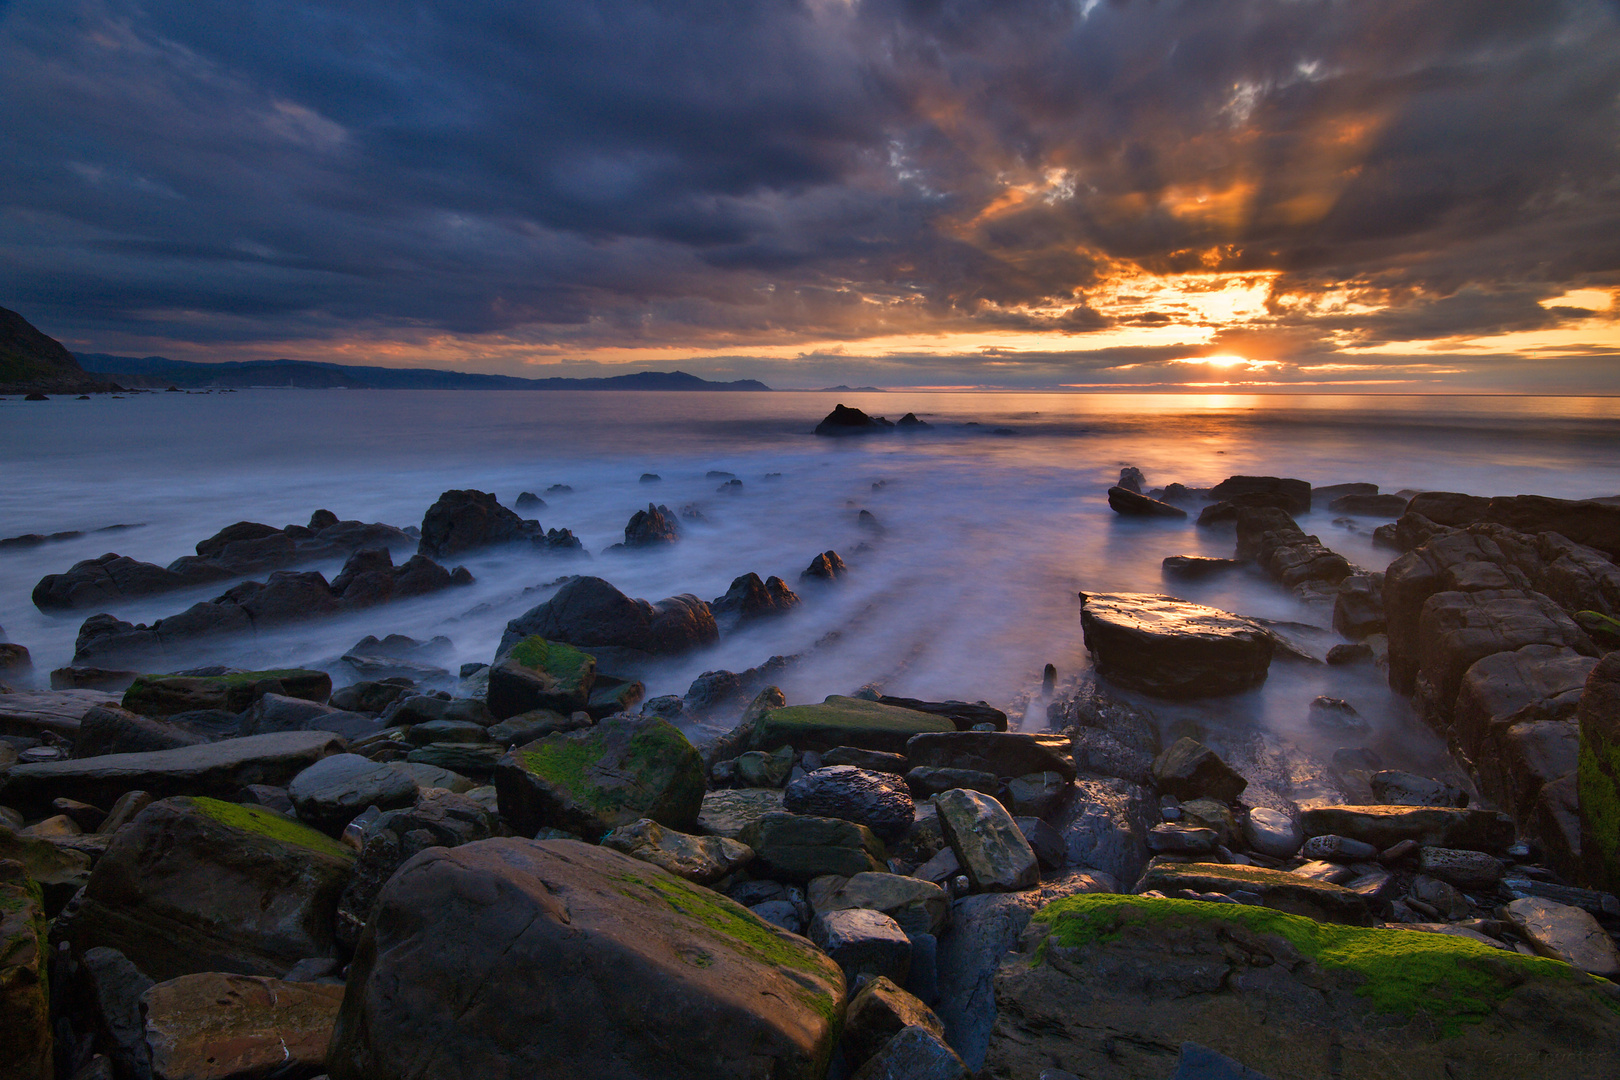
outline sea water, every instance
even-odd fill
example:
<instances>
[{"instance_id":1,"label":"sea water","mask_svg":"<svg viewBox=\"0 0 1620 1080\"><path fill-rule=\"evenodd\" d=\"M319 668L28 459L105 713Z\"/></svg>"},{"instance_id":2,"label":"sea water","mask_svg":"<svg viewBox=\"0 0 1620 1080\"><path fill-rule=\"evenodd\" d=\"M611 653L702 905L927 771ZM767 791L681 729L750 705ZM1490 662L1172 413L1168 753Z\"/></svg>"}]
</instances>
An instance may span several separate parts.
<instances>
[{"instance_id":1,"label":"sea water","mask_svg":"<svg viewBox=\"0 0 1620 1080\"><path fill-rule=\"evenodd\" d=\"M164 393L41 402L0 401L0 536L86 529L82 538L0 551L0 627L34 654L36 683L70 660L82 613L43 614L29 602L39 578L110 551L165 565L236 520L304 524L318 507L344 518L413 526L444 489L491 490L509 507L521 491L539 492L548 505L523 515L575 532L591 555L582 560L508 549L458 555L476 584L247 638L201 643L184 661L264 668L317 664L352 682L336 659L365 634L450 638L449 666L490 660L507 621L547 598L563 575L589 572L649 601L684 592L715 599L738 574L779 575L805 597L801 608L643 673L648 695L681 694L703 670L750 668L775 655L798 657L776 680L794 702L875 684L891 695L990 701L1030 731L1046 725L1041 669L1052 663L1065 683L1090 670L1080 628L1080 591L1166 592L1249 616L1326 627L1329 617L1252 570L1185 584L1161 576L1166 555L1232 556L1233 530L1114 515L1104 494L1126 464L1142 468L1150 485L1210 486L1235 473L1297 477L1318 485L1370 480L1382 489L1591 497L1620 494L1620 398L1589 398L936 393L429 392L262 389L235 393ZM1375 727L1368 740L1418 767L1432 763L1438 747L1374 668L1278 663L1262 689L1198 707L1208 720L1281 737L1333 743L1304 721L1316 694L1347 698ZM1356 565L1381 571L1395 555L1372 544L1373 519L1344 519L1318 506L1299 523ZM610 554L631 514L651 503L701 511L674 546ZM837 401L894 419L912 411L933 426L920 432L825 439L811 431ZM119 618L147 623L224 592L226 583L111 605ZM835 549L851 569L834 587L798 582L812 557ZM880 534L857 525L860 510L875 516ZM97 535L96 528L128 523L138 528ZM340 561L304 567L335 575ZM724 489L720 471L743 481Z\"/></svg>"}]
</instances>

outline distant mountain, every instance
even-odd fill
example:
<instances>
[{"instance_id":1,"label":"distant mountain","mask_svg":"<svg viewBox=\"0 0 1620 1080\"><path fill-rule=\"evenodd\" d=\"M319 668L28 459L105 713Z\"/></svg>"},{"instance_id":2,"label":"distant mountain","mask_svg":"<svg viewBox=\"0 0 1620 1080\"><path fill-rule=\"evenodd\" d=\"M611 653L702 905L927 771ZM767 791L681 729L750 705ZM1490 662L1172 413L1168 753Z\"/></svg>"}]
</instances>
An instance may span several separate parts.
<instances>
[{"instance_id":1,"label":"distant mountain","mask_svg":"<svg viewBox=\"0 0 1620 1080\"><path fill-rule=\"evenodd\" d=\"M82 393L112 389L109 385L99 382L82 368L74 356L61 343L38 330L17 312L0 307L0 393Z\"/></svg>"},{"instance_id":2,"label":"distant mountain","mask_svg":"<svg viewBox=\"0 0 1620 1080\"><path fill-rule=\"evenodd\" d=\"M846 393L877 393L886 392L879 388L870 386L858 387L852 387L841 384L835 387L826 387L814 392L833 393L841 392Z\"/></svg>"},{"instance_id":3,"label":"distant mountain","mask_svg":"<svg viewBox=\"0 0 1620 1080\"><path fill-rule=\"evenodd\" d=\"M715 383L684 372L642 372L608 377L535 379L429 369L403 369L345 365L284 359L260 361L204 363L173 360L156 356L140 358L88 353L77 356L87 367L115 379L122 376L138 379L142 385L172 385L184 388L236 388L265 387L383 389L636 390L673 391L768 391L772 388L754 379Z\"/></svg>"}]
</instances>

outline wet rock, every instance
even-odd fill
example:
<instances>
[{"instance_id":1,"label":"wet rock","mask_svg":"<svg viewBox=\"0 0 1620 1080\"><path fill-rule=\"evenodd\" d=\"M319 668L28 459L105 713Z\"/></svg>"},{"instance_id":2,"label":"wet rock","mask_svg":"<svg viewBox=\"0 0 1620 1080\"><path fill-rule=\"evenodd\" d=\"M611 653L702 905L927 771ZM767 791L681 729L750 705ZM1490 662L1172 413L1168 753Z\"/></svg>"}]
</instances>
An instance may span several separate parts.
<instances>
[{"instance_id":1,"label":"wet rock","mask_svg":"<svg viewBox=\"0 0 1620 1080\"><path fill-rule=\"evenodd\" d=\"M353 865L353 852L319 832L267 810L201 798L178 797L155 802L117 833L93 872L66 934L80 950L98 946L115 947L152 978L167 979L202 970L278 976L302 958L334 955L333 926L337 901Z\"/></svg>"},{"instance_id":2,"label":"wet rock","mask_svg":"<svg viewBox=\"0 0 1620 1080\"><path fill-rule=\"evenodd\" d=\"M1502 914L1539 954L1562 961L1590 974L1612 979L1620 975L1620 953L1611 937L1591 915L1579 908L1534 898L1521 898L1503 906Z\"/></svg>"},{"instance_id":3,"label":"wet rock","mask_svg":"<svg viewBox=\"0 0 1620 1080\"><path fill-rule=\"evenodd\" d=\"M848 567L835 551L829 550L816 556L800 575L799 580L803 582L834 582L848 574Z\"/></svg>"},{"instance_id":4,"label":"wet rock","mask_svg":"<svg viewBox=\"0 0 1620 1080\"><path fill-rule=\"evenodd\" d=\"M782 880L802 883L824 875L851 877L862 872L884 872L886 854L882 841L866 827L839 819L815 817L788 813L769 813L753 821L743 828L736 838L754 850L757 873Z\"/></svg>"},{"instance_id":5,"label":"wet rock","mask_svg":"<svg viewBox=\"0 0 1620 1080\"><path fill-rule=\"evenodd\" d=\"M1185 800L1206 796L1227 803L1235 802L1248 785L1247 781L1220 758L1213 750L1189 737L1183 737L1164 751L1155 761L1153 767L1154 778L1161 791Z\"/></svg>"},{"instance_id":6,"label":"wet rock","mask_svg":"<svg viewBox=\"0 0 1620 1080\"><path fill-rule=\"evenodd\" d=\"M1291 816L1278 810L1264 807L1255 807L1249 811L1244 824L1244 837L1249 849L1272 858L1287 859L1298 853L1304 841L1303 830Z\"/></svg>"},{"instance_id":7,"label":"wet rock","mask_svg":"<svg viewBox=\"0 0 1620 1080\"><path fill-rule=\"evenodd\" d=\"M144 1019L141 1014L141 997L154 983L117 950L99 947L86 950L82 956L80 972L89 1017L119 1076L142 1078L151 1077L151 1050L146 1040Z\"/></svg>"},{"instance_id":8,"label":"wet rock","mask_svg":"<svg viewBox=\"0 0 1620 1080\"><path fill-rule=\"evenodd\" d=\"M1579 706L1580 747L1579 804L1581 868L1585 885L1610 892L1620 892L1620 653L1610 653L1592 670Z\"/></svg>"},{"instance_id":9,"label":"wet rock","mask_svg":"<svg viewBox=\"0 0 1620 1080\"><path fill-rule=\"evenodd\" d=\"M1068 794L1071 778L1066 778L1060 772L1047 771L1034 773L1015 778L1007 782L1005 800L1009 810L1016 816L1025 817L1044 818L1056 808Z\"/></svg>"},{"instance_id":10,"label":"wet rock","mask_svg":"<svg viewBox=\"0 0 1620 1080\"><path fill-rule=\"evenodd\" d=\"M701 757L681 732L664 720L614 717L582 731L558 733L507 752L494 769L502 814L520 833L531 834L543 827L561 828L592 839L645 816L676 830L695 830L705 786Z\"/></svg>"},{"instance_id":11,"label":"wet rock","mask_svg":"<svg viewBox=\"0 0 1620 1080\"><path fill-rule=\"evenodd\" d=\"M953 732L917 734L908 740L905 751L909 762L914 766L969 769L989 773L1001 777L1017 777L1035 773L1056 772L1066 781L1076 778L1075 766L1067 751L1068 740L1058 737L1006 732L957 731Z\"/></svg>"},{"instance_id":12,"label":"wet rock","mask_svg":"<svg viewBox=\"0 0 1620 1080\"><path fill-rule=\"evenodd\" d=\"M286 1076L313 1075L324 1067L328 1042L343 998L343 987L211 972L183 976L151 987L142 997L153 1074L163 1080L208 1080L269 1075Z\"/></svg>"},{"instance_id":13,"label":"wet rock","mask_svg":"<svg viewBox=\"0 0 1620 1080\"><path fill-rule=\"evenodd\" d=\"M1380 803L1388 805L1455 807L1466 807L1469 800L1468 795L1456 786L1413 774L1394 770L1383 770L1373 774L1369 780L1374 796Z\"/></svg>"},{"instance_id":14,"label":"wet rock","mask_svg":"<svg viewBox=\"0 0 1620 1080\"><path fill-rule=\"evenodd\" d=\"M1067 862L1071 865L1105 873L1118 882L1128 884L1137 880L1148 859L1146 836L1150 827L1151 799L1147 790L1122 779L1076 780L1069 797L1055 821L1065 845Z\"/></svg>"},{"instance_id":15,"label":"wet rock","mask_svg":"<svg viewBox=\"0 0 1620 1080\"><path fill-rule=\"evenodd\" d=\"M705 792L698 818L698 832L737 840L748 826L769 814L783 812L783 792L773 789L746 788Z\"/></svg>"},{"instance_id":16,"label":"wet rock","mask_svg":"<svg viewBox=\"0 0 1620 1080\"><path fill-rule=\"evenodd\" d=\"M981 725L987 724L997 732L1007 731L1008 719L1005 713L982 702L972 703L957 701L936 702L919 699L886 695L879 695L876 700L881 704L925 713L951 719L958 731L982 730Z\"/></svg>"},{"instance_id":17,"label":"wet rock","mask_svg":"<svg viewBox=\"0 0 1620 1080\"><path fill-rule=\"evenodd\" d=\"M1187 555L1164 557L1161 566L1163 574L1167 577L1178 580L1199 580L1236 569L1244 565L1241 560Z\"/></svg>"},{"instance_id":18,"label":"wet rock","mask_svg":"<svg viewBox=\"0 0 1620 1080\"><path fill-rule=\"evenodd\" d=\"M935 1033L923 1026L908 1026L888 1040L853 1076L851 1080L968 1080L970 1075L958 1055Z\"/></svg>"},{"instance_id":19,"label":"wet rock","mask_svg":"<svg viewBox=\"0 0 1620 1080\"><path fill-rule=\"evenodd\" d=\"M1110 508L1122 516L1184 519L1188 516L1186 511L1176 506L1153 499L1122 486L1115 486L1108 489L1107 495Z\"/></svg>"},{"instance_id":20,"label":"wet rock","mask_svg":"<svg viewBox=\"0 0 1620 1080\"><path fill-rule=\"evenodd\" d=\"M490 669L486 701L491 714L499 721L537 709L551 710L566 715L586 709L597 676L595 658L570 645L531 635L505 648Z\"/></svg>"},{"instance_id":21,"label":"wet rock","mask_svg":"<svg viewBox=\"0 0 1620 1080\"><path fill-rule=\"evenodd\" d=\"M188 727L161 719L142 716L114 706L107 705L94 707L85 712L80 722L78 735L74 742L72 758L79 759L114 754L164 750L211 741L206 736Z\"/></svg>"},{"instance_id":22,"label":"wet rock","mask_svg":"<svg viewBox=\"0 0 1620 1080\"><path fill-rule=\"evenodd\" d=\"M1332 624L1335 630L1353 641L1359 642L1371 635L1385 632L1386 623L1383 598L1383 574L1353 573L1339 581L1335 597Z\"/></svg>"},{"instance_id":23,"label":"wet rock","mask_svg":"<svg viewBox=\"0 0 1620 1080\"><path fill-rule=\"evenodd\" d=\"M615 829L602 838L602 845L619 851L701 885L712 884L753 859L753 850L740 842L716 836L694 836L667 829L650 819L644 818Z\"/></svg>"},{"instance_id":24,"label":"wet rock","mask_svg":"<svg viewBox=\"0 0 1620 1080\"><path fill-rule=\"evenodd\" d=\"M1145 482L1145 477L1141 470L1133 466L1127 466L1120 470L1118 486L1136 494L1142 494Z\"/></svg>"},{"instance_id":25,"label":"wet rock","mask_svg":"<svg viewBox=\"0 0 1620 1080\"><path fill-rule=\"evenodd\" d=\"M377 763L355 754L337 754L325 758L299 773L288 783L288 794L301 820L329 835L337 836L355 815L373 805L385 811L413 805L417 797L417 786L411 775L388 764Z\"/></svg>"},{"instance_id":26,"label":"wet rock","mask_svg":"<svg viewBox=\"0 0 1620 1080\"><path fill-rule=\"evenodd\" d=\"M805 942L772 927L732 901L614 851L568 841L498 839L422 853L404 866L384 890L376 919L350 967L349 987L327 1059L333 1080L431 1075L448 1079L511 1075L599 1076L608 1061L616 1077L669 1080L740 1080L766 1074L784 1080L820 1080L832 1052L844 1003L844 979L836 965Z\"/></svg>"},{"instance_id":27,"label":"wet rock","mask_svg":"<svg viewBox=\"0 0 1620 1080\"><path fill-rule=\"evenodd\" d=\"M962 789L977 791L993 797L998 795L1002 787L1001 780L995 774L978 770L925 766L919 766L908 771L905 777L907 786L917 799L927 799L949 790Z\"/></svg>"},{"instance_id":28,"label":"wet rock","mask_svg":"<svg viewBox=\"0 0 1620 1080\"><path fill-rule=\"evenodd\" d=\"M1228 478L1210 490L1210 498L1215 501L1231 499L1254 493L1274 494L1286 498L1289 502L1288 508L1291 513L1308 513L1312 507L1312 490L1310 485L1302 480L1264 476L1237 475Z\"/></svg>"},{"instance_id":29,"label":"wet rock","mask_svg":"<svg viewBox=\"0 0 1620 1080\"><path fill-rule=\"evenodd\" d=\"M1331 833L1363 841L1383 850L1409 839L1423 845L1481 851L1501 851L1514 841L1514 830L1512 820L1498 813L1475 809L1373 805L1355 806L1324 806L1307 809L1300 820L1307 836L1318 836Z\"/></svg>"},{"instance_id":30,"label":"wet rock","mask_svg":"<svg viewBox=\"0 0 1620 1080\"><path fill-rule=\"evenodd\" d=\"M814 429L815 435L828 436L847 436L893 431L895 424L881 417L871 417L859 409L838 404Z\"/></svg>"},{"instance_id":31,"label":"wet rock","mask_svg":"<svg viewBox=\"0 0 1620 1080\"><path fill-rule=\"evenodd\" d=\"M772 576L762 581L758 574L750 572L734 579L725 595L713 600L710 605L717 622L728 631L757 620L786 613L800 603L800 598L778 577Z\"/></svg>"},{"instance_id":32,"label":"wet rock","mask_svg":"<svg viewBox=\"0 0 1620 1080\"><path fill-rule=\"evenodd\" d=\"M1421 873L1441 880L1457 888L1468 891L1493 889L1502 876L1503 864L1495 858L1482 852L1433 847L1420 848L1418 867Z\"/></svg>"},{"instance_id":33,"label":"wet rock","mask_svg":"<svg viewBox=\"0 0 1620 1080\"><path fill-rule=\"evenodd\" d=\"M1015 891L1029 887L1039 881L1039 866L1034 852L1006 810L994 799L981 793L962 789L955 789L939 794L935 801L943 834L966 874L974 891Z\"/></svg>"},{"instance_id":34,"label":"wet rock","mask_svg":"<svg viewBox=\"0 0 1620 1080\"><path fill-rule=\"evenodd\" d=\"M1245 892L1258 896L1263 906L1325 922L1366 925L1371 921L1366 900L1351 890L1289 873L1260 867L1193 863L1177 864L1162 863L1149 868L1137 884L1136 892L1158 891L1169 895L1183 890L1195 893L1223 893Z\"/></svg>"},{"instance_id":35,"label":"wet rock","mask_svg":"<svg viewBox=\"0 0 1620 1080\"><path fill-rule=\"evenodd\" d=\"M823 751L842 746L892 753L906 753L909 739L921 733L955 731L955 725L950 719L855 698L833 695L820 704L787 706L766 711L753 728L749 740L749 749L769 750L784 745L791 745L798 751Z\"/></svg>"},{"instance_id":36,"label":"wet rock","mask_svg":"<svg viewBox=\"0 0 1620 1080\"><path fill-rule=\"evenodd\" d=\"M332 692L329 702L333 707L341 710L371 714L380 713L396 700L414 693L414 682L407 678L392 677L380 680L364 680Z\"/></svg>"},{"instance_id":37,"label":"wet rock","mask_svg":"<svg viewBox=\"0 0 1620 1080\"><path fill-rule=\"evenodd\" d=\"M842 1037L842 1043L846 1061L859 1065L877 1053L887 1041L907 1027L920 1027L932 1032L937 1039L944 1040L944 1024L924 1003L891 980L881 976L867 982L850 1000Z\"/></svg>"},{"instance_id":38,"label":"wet rock","mask_svg":"<svg viewBox=\"0 0 1620 1080\"><path fill-rule=\"evenodd\" d=\"M1218 846L1218 837L1214 830L1178 824L1165 823L1154 826L1149 832L1147 842L1149 851L1156 854L1197 855L1212 855Z\"/></svg>"},{"instance_id":39,"label":"wet rock","mask_svg":"<svg viewBox=\"0 0 1620 1080\"><path fill-rule=\"evenodd\" d=\"M1454 886L1437 878L1421 875L1413 879L1407 900L1410 905L1425 905L1429 911L1448 921L1456 921L1468 916L1471 909L1468 899Z\"/></svg>"},{"instance_id":40,"label":"wet rock","mask_svg":"<svg viewBox=\"0 0 1620 1080\"><path fill-rule=\"evenodd\" d=\"M1308 712L1308 719L1312 726L1327 732L1356 735L1363 734L1370 730L1370 725L1349 702L1342 699L1319 695L1311 702Z\"/></svg>"},{"instance_id":41,"label":"wet rock","mask_svg":"<svg viewBox=\"0 0 1620 1080\"><path fill-rule=\"evenodd\" d=\"M893 919L879 911L851 908L825 912L816 916L809 927L809 938L842 969L847 982L853 983L859 975L867 975L887 978L897 983L904 983L909 970L911 945L905 933Z\"/></svg>"},{"instance_id":42,"label":"wet rock","mask_svg":"<svg viewBox=\"0 0 1620 1080\"><path fill-rule=\"evenodd\" d=\"M1274 648L1272 636L1257 624L1222 611L1168 597L1143 594L1092 594L1083 596L1082 625L1086 646L1095 660L1099 674L1120 685L1159 697L1197 697L1239 692L1260 684L1266 677Z\"/></svg>"},{"instance_id":43,"label":"wet rock","mask_svg":"<svg viewBox=\"0 0 1620 1080\"><path fill-rule=\"evenodd\" d=\"M1477 661L1495 653L1510 652L1528 645L1564 646L1588 653L1594 650L1579 627L1552 600L1539 594L1513 590L1487 589L1471 592L1448 591L1434 594L1424 603L1419 621L1418 677L1427 682L1428 699L1442 723L1450 721L1465 672Z\"/></svg>"},{"instance_id":44,"label":"wet rock","mask_svg":"<svg viewBox=\"0 0 1620 1080\"><path fill-rule=\"evenodd\" d=\"M1306 598L1320 595L1331 598L1338 585L1351 574L1351 567L1344 558L1321 544L1317 537L1305 534L1285 511L1271 506L1240 510L1237 515L1237 554L1239 558L1251 558L1276 581Z\"/></svg>"},{"instance_id":45,"label":"wet rock","mask_svg":"<svg viewBox=\"0 0 1620 1080\"><path fill-rule=\"evenodd\" d=\"M599 577L578 577L563 585L551 599L508 623L501 645L502 650L529 636L536 635L586 650L608 669L622 672L655 656L672 655L717 642L719 634L707 603L685 594L654 603L628 597Z\"/></svg>"},{"instance_id":46,"label":"wet rock","mask_svg":"<svg viewBox=\"0 0 1620 1080\"><path fill-rule=\"evenodd\" d=\"M789 812L853 821L869 828L881 839L892 842L905 836L913 823L913 802L904 780L890 773L869 772L855 767L834 765L810 771L788 785L783 804Z\"/></svg>"},{"instance_id":47,"label":"wet rock","mask_svg":"<svg viewBox=\"0 0 1620 1080\"><path fill-rule=\"evenodd\" d=\"M624 547L632 549L654 547L674 543L680 538L680 528L675 514L668 507L649 503L645 511L638 510L630 519L624 529Z\"/></svg>"},{"instance_id":48,"label":"wet rock","mask_svg":"<svg viewBox=\"0 0 1620 1080\"><path fill-rule=\"evenodd\" d=\"M439 742L411 749L406 756L406 763L426 765L486 781L492 777L505 749L502 745L494 743L475 744Z\"/></svg>"},{"instance_id":49,"label":"wet rock","mask_svg":"<svg viewBox=\"0 0 1620 1080\"><path fill-rule=\"evenodd\" d=\"M501 505L494 494L473 490L450 490L442 493L426 513L422 523L418 554L438 559L496 545L519 544L545 548L578 547L578 541L569 546L558 540L548 543L547 535L538 522L525 520Z\"/></svg>"},{"instance_id":50,"label":"wet rock","mask_svg":"<svg viewBox=\"0 0 1620 1080\"><path fill-rule=\"evenodd\" d=\"M1371 646L1363 641L1349 644L1342 643L1331 647L1326 655L1326 663L1330 666L1342 666L1370 662L1374 660L1375 654Z\"/></svg>"},{"instance_id":51,"label":"wet rock","mask_svg":"<svg viewBox=\"0 0 1620 1080\"><path fill-rule=\"evenodd\" d=\"M808 895L813 909L817 914L853 908L878 911L891 918L909 935L940 933L948 922L949 902L943 889L934 883L908 876L875 872L861 872L849 877L829 876L812 879Z\"/></svg>"},{"instance_id":52,"label":"wet rock","mask_svg":"<svg viewBox=\"0 0 1620 1080\"><path fill-rule=\"evenodd\" d=\"M389 725L413 727L436 722L469 722L487 729L495 724L495 718L489 711L486 702L476 699L420 694L412 694L400 698L383 712L382 720Z\"/></svg>"}]
</instances>

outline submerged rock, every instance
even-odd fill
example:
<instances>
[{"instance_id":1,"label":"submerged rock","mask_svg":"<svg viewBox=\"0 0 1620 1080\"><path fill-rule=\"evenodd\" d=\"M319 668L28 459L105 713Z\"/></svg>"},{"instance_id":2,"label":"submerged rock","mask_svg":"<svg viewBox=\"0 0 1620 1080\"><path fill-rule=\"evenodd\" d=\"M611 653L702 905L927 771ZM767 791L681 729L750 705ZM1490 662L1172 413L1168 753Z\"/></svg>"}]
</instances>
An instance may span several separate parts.
<instances>
[{"instance_id":1,"label":"submerged rock","mask_svg":"<svg viewBox=\"0 0 1620 1080\"><path fill-rule=\"evenodd\" d=\"M1184 519L1188 516L1186 511L1178 507L1150 498L1123 486L1110 487L1107 493L1110 508L1116 513L1125 516Z\"/></svg>"},{"instance_id":2,"label":"submerged rock","mask_svg":"<svg viewBox=\"0 0 1620 1080\"><path fill-rule=\"evenodd\" d=\"M825 417L814 429L815 435L830 436L842 436L894 431L895 424L881 417L871 417L859 409L836 404L834 410Z\"/></svg>"}]
</instances>

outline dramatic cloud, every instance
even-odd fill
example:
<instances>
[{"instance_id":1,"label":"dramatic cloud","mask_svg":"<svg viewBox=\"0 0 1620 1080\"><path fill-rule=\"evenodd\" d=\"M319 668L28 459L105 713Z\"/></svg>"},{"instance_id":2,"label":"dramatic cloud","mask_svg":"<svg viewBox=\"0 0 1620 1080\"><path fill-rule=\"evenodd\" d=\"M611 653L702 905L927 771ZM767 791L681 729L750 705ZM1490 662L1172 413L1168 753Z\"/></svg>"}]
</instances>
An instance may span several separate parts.
<instances>
[{"instance_id":1,"label":"dramatic cloud","mask_svg":"<svg viewBox=\"0 0 1620 1080\"><path fill-rule=\"evenodd\" d=\"M531 0L224 0L18 0L0 6L0 100L9 136L0 163L0 300L81 350L238 359L275 355L519 372L623 363L765 377L786 386L851 380L906 385L1147 385L1212 382L1615 388L1620 238L1620 4L1595 0L1157 0Z\"/></svg>"}]
</instances>

